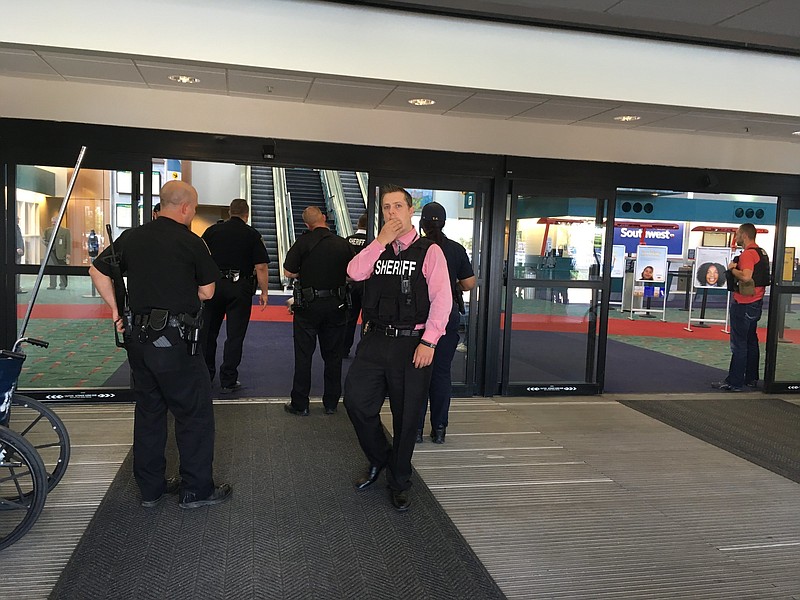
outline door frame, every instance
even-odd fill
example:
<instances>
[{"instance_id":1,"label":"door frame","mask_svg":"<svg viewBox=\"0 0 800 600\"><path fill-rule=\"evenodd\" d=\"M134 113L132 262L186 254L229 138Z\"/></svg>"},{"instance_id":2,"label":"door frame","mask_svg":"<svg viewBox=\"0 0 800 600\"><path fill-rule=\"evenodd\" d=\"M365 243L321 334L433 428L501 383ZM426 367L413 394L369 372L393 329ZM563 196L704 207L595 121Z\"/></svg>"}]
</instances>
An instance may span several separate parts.
<instances>
[{"instance_id":1,"label":"door frame","mask_svg":"<svg viewBox=\"0 0 800 600\"><path fill-rule=\"evenodd\" d=\"M143 221L147 222L150 218L152 202L152 160L150 156L134 156L127 154L102 153L93 156L88 149L80 170L131 171L131 226L139 226L138 207L138 197L142 198ZM8 191L4 213L6 224L7 246L11 243L17 216L17 194L16 175L18 166L33 166L40 165L70 169L75 167L75 157L65 152L48 152L38 160L31 160L26 156L16 158L16 162L3 163L3 183ZM0 311L11 318L5 319L5 324L0 330L0 347L11 348L16 339L19 325L16 310L17 303L15 275L37 275L40 265L27 265L8 262L3 266L6 284ZM131 388L45 388L34 390L23 390L25 394L35 399L51 401L72 401L77 400L130 401ZM87 277L87 266L57 266L47 265L45 273L50 274ZM141 173L143 180L140 190L140 182L135 173Z\"/></svg>"},{"instance_id":2,"label":"door frame","mask_svg":"<svg viewBox=\"0 0 800 600\"><path fill-rule=\"evenodd\" d=\"M485 377L488 303L477 299L484 298L490 291L487 277L489 257L488 213L491 209L492 179L423 173L405 173L401 175L395 172L368 171L368 223L381 227L382 221L377 191L381 185L394 184L407 188L475 192L472 240L472 263L476 278L476 285L470 294L467 328L467 354L465 382L452 382L452 395L456 397L468 397L485 394ZM368 225L367 243L371 242L377 230Z\"/></svg>"},{"instance_id":3,"label":"door frame","mask_svg":"<svg viewBox=\"0 0 800 600\"><path fill-rule=\"evenodd\" d=\"M772 254L772 284L770 288L767 335L765 351L764 390L767 394L788 393L800 393L800 381L775 381L777 358L783 319L785 319L783 298L800 293L800 283L791 280L783 282L784 266L783 258L787 239L787 228L789 224L789 211L794 210L800 212L800 195L796 196L785 195L779 197L776 212L775 235L774 246Z\"/></svg>"},{"instance_id":4,"label":"door frame","mask_svg":"<svg viewBox=\"0 0 800 600\"><path fill-rule=\"evenodd\" d=\"M507 212L507 246L504 258L507 265L513 265L517 225L516 215L520 191L533 196L579 197L596 199L595 222L605 224L603 244L605 249L597 279L580 280L560 279L548 280L548 283L560 284L564 287L593 290L590 325L586 356L586 377L595 381L581 382L533 382L511 383L509 379L511 348L511 336L505 334L511 331L511 320L513 316L513 291L515 287L532 287L531 282L536 280L513 277L513 266L506 269L502 292L505 296L503 324L501 329L502 359L500 370L499 393L504 396L573 395L593 395L603 393L608 329L609 299L611 287L611 262L616 206L616 188L516 179L511 181Z\"/></svg>"}]
</instances>

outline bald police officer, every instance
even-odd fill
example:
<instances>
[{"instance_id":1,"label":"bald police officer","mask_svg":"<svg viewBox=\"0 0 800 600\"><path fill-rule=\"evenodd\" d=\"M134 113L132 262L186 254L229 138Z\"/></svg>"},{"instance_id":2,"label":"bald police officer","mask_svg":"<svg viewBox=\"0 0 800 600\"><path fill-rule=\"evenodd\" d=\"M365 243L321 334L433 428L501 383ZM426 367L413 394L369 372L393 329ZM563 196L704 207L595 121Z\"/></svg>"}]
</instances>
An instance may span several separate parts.
<instances>
[{"instance_id":1,"label":"bald police officer","mask_svg":"<svg viewBox=\"0 0 800 600\"><path fill-rule=\"evenodd\" d=\"M89 269L93 283L111 310L115 328L125 335L127 353L133 377L133 391L136 402L133 441L134 475L141 492L143 507L154 507L169 493L175 493L181 485L180 508L189 509L221 503L230 497L231 487L227 484L215 486L212 474L215 428L209 376L202 357L198 354L191 354L186 339L203 300L213 297L219 271L203 241L188 229L198 205L197 191L183 181L170 181L161 188L161 216L157 220L124 232L113 245L122 274L127 275L131 317L126 325L115 298L111 264L112 248L106 248ZM180 455L180 480L165 478L166 460L164 455L167 436L167 409L175 417L175 435Z\"/></svg>"},{"instance_id":2,"label":"bald police officer","mask_svg":"<svg viewBox=\"0 0 800 600\"><path fill-rule=\"evenodd\" d=\"M226 338L220 370L220 393L227 394L239 390L242 386L238 379L238 368L241 362L243 345L251 314L251 309L256 280L261 289L260 302L262 312L266 308L268 299L268 265L270 260L261 236L257 230L247 224L249 217L249 206L245 199L235 199L230 203L228 220L211 226L201 235L220 270L220 276L214 296L205 302L203 330L201 336L206 364L212 381L215 375L216 365L217 338L223 321L226 317Z\"/></svg>"},{"instance_id":3,"label":"bald police officer","mask_svg":"<svg viewBox=\"0 0 800 600\"><path fill-rule=\"evenodd\" d=\"M295 279L295 301L293 305L293 329L295 366L291 401L285 405L285 410L291 414L305 416L309 415L309 400L312 360L318 337L324 365L324 382L323 401L325 413L332 414L336 411L341 394L341 376L344 338L347 315L346 292L346 268L353 254L347 241L331 232L328 228L325 216L318 207L308 207L303 212L303 220L309 231L299 237L287 253L284 264L284 275Z\"/></svg>"}]
</instances>

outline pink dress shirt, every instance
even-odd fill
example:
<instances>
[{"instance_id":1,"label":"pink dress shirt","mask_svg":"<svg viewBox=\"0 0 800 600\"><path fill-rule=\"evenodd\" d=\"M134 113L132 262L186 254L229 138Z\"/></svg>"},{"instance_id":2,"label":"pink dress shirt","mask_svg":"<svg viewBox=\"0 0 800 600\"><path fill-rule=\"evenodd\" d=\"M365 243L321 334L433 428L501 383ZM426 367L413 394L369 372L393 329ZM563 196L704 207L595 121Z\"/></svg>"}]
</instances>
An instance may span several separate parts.
<instances>
[{"instance_id":1,"label":"pink dress shirt","mask_svg":"<svg viewBox=\"0 0 800 600\"><path fill-rule=\"evenodd\" d=\"M427 251L422 268L422 273L427 282L430 304L429 315L424 326L425 332L422 338L429 343L436 344L445 331L452 308L452 291L445 257L440 247L435 244ZM355 281L362 281L368 279L373 273L375 263L387 247L374 240L350 261L347 268L348 276ZM412 229L392 243L395 255L407 248L419 237L416 230Z\"/></svg>"}]
</instances>

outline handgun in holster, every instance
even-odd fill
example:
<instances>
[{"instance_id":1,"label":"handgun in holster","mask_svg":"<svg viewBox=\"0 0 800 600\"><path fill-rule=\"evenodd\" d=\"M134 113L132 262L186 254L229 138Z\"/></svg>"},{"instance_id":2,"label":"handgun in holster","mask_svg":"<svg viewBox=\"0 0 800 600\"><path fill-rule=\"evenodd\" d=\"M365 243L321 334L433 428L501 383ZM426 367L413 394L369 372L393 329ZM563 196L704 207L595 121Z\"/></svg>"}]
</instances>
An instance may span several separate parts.
<instances>
[{"instance_id":1,"label":"handgun in holster","mask_svg":"<svg viewBox=\"0 0 800 600\"><path fill-rule=\"evenodd\" d=\"M200 334L203 324L203 312L204 304L201 304L200 311L193 317L186 313L182 313L179 317L181 334L183 339L187 344L187 349L190 356L198 355L200 342Z\"/></svg>"}]
</instances>

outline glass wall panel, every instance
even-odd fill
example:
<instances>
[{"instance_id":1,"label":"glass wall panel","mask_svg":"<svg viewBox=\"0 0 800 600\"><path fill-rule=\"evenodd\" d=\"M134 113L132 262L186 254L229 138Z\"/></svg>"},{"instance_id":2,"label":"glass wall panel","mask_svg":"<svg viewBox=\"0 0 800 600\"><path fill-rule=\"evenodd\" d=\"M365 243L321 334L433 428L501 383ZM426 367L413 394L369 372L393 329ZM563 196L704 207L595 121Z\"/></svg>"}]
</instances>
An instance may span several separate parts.
<instances>
[{"instance_id":1,"label":"glass wall panel","mask_svg":"<svg viewBox=\"0 0 800 600\"><path fill-rule=\"evenodd\" d=\"M533 197L521 195L518 199L516 221L516 234L514 256L514 279L543 279L580 280L597 279L602 258L599 251L602 240L603 227L597 227L595 220L597 200L588 198L559 198Z\"/></svg>"},{"instance_id":2,"label":"glass wall panel","mask_svg":"<svg viewBox=\"0 0 800 600\"><path fill-rule=\"evenodd\" d=\"M102 249L105 236L104 224L111 219L111 207L113 171L81 169L76 181L61 227L55 234L56 240L53 253L48 264L58 266L90 264L90 239L93 231L98 238ZM16 207L18 221L24 244L24 252L17 261L23 264L40 264L50 235L73 171L71 168L19 165L17 169Z\"/></svg>"},{"instance_id":3,"label":"glass wall panel","mask_svg":"<svg viewBox=\"0 0 800 600\"><path fill-rule=\"evenodd\" d=\"M50 343L47 349L28 345L24 349L27 356L17 384L21 392L30 389L74 390L109 387L129 388L129 371L124 350L116 347L110 310L93 288L90 277L69 275L66 288L47 289L45 277L25 333L27 337L42 339ZM27 295L18 295L17 320L19 332L27 307ZM21 284L27 289L33 289L36 275L21 275Z\"/></svg>"},{"instance_id":4,"label":"glass wall panel","mask_svg":"<svg viewBox=\"0 0 800 600\"><path fill-rule=\"evenodd\" d=\"M594 311L599 294L597 290L560 286L516 287L514 291L510 334L511 340L509 374L509 383L543 382L578 383L591 383L594 379L593 367L587 372L587 364L594 365L596 361L596 351L594 345L598 324ZM568 302L555 301L555 298L569 298Z\"/></svg>"},{"instance_id":5,"label":"glass wall panel","mask_svg":"<svg viewBox=\"0 0 800 600\"><path fill-rule=\"evenodd\" d=\"M777 351L775 370L775 382L800 382L800 294L782 294L781 299L781 307L777 321L779 322Z\"/></svg>"}]
</instances>

